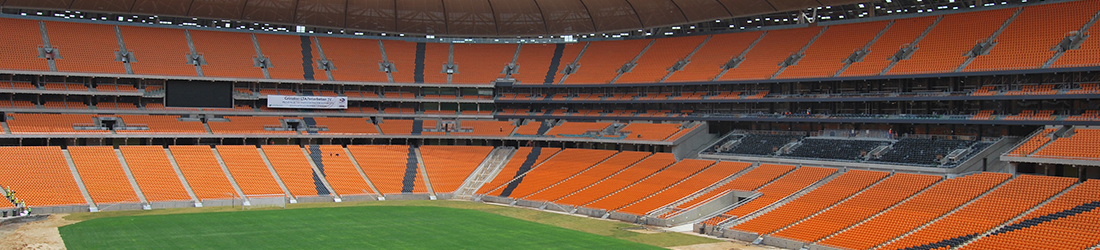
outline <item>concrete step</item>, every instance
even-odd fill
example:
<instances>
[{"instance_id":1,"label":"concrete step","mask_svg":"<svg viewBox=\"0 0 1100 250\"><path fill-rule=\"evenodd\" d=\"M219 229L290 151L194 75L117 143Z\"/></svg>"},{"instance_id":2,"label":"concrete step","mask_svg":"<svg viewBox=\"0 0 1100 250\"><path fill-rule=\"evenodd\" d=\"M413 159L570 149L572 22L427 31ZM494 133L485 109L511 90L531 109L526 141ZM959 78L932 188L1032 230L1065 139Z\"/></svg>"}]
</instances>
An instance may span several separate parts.
<instances>
[{"instance_id":1,"label":"concrete step","mask_svg":"<svg viewBox=\"0 0 1100 250\"><path fill-rule=\"evenodd\" d=\"M433 188L426 170L423 158L420 150L418 147L414 147L413 150L415 154L417 161L418 172L422 177L429 193L430 200L435 200L437 196Z\"/></svg>"},{"instance_id":2,"label":"concrete step","mask_svg":"<svg viewBox=\"0 0 1100 250\"><path fill-rule=\"evenodd\" d=\"M345 153L349 158L354 167L371 189L372 192L377 195L377 200L384 200L384 197L382 193L378 191L378 190L365 173L362 169L358 162L352 154L350 150L345 147L343 149Z\"/></svg>"},{"instance_id":3,"label":"concrete step","mask_svg":"<svg viewBox=\"0 0 1100 250\"><path fill-rule=\"evenodd\" d=\"M168 148L164 148L167 158L170 164L177 175L183 186L190 196L194 202L196 207L202 207L201 200L198 199L193 190L182 173L182 172L174 158L173 154L171 152Z\"/></svg>"},{"instance_id":4,"label":"concrete step","mask_svg":"<svg viewBox=\"0 0 1100 250\"><path fill-rule=\"evenodd\" d=\"M276 182L280 187L283 191L286 196L290 199L290 203L297 203L296 197L292 194L282 181L280 176L277 173L270 162L263 149L259 147L256 148L263 161Z\"/></svg>"},{"instance_id":5,"label":"concrete step","mask_svg":"<svg viewBox=\"0 0 1100 250\"><path fill-rule=\"evenodd\" d=\"M90 194L87 189L79 173L76 168L71 156L67 149L62 149L63 155L68 165L72 175L77 185L77 186L85 200L86 203L89 207L89 211L94 212L99 211L97 205L90 196ZM133 178L129 173L128 169L126 169L126 173L136 191L138 190L135 183ZM139 198L141 198L141 202L145 202L144 198L141 195L140 191L138 191Z\"/></svg>"},{"instance_id":6,"label":"concrete step","mask_svg":"<svg viewBox=\"0 0 1100 250\"><path fill-rule=\"evenodd\" d=\"M472 173L455 192L455 198L462 199L469 199L487 182L495 178L515 154L519 150L514 147L496 147L489 155Z\"/></svg>"}]
</instances>

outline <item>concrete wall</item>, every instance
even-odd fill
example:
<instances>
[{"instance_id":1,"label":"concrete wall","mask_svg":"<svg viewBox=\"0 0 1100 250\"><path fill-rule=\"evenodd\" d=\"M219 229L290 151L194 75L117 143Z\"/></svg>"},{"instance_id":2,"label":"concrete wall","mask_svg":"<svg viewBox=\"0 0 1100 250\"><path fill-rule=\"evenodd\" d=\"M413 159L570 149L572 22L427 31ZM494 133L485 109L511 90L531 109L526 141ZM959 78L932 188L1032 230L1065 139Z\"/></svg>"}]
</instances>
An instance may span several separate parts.
<instances>
[{"instance_id":1,"label":"concrete wall","mask_svg":"<svg viewBox=\"0 0 1100 250\"><path fill-rule=\"evenodd\" d=\"M605 210L601 209L596 209L584 207L577 207L576 210L576 214L579 214L592 217L600 217L604 216L607 212Z\"/></svg>"},{"instance_id":2,"label":"concrete wall","mask_svg":"<svg viewBox=\"0 0 1100 250\"><path fill-rule=\"evenodd\" d=\"M502 204L511 204L515 200L512 198L495 196L491 196L485 195L487 196L482 196L480 199L485 202L490 202Z\"/></svg>"},{"instance_id":3,"label":"concrete wall","mask_svg":"<svg viewBox=\"0 0 1100 250\"><path fill-rule=\"evenodd\" d=\"M172 201L170 202L152 202L149 204L153 209L176 208L182 208L195 207L195 203L191 201Z\"/></svg>"},{"instance_id":4,"label":"concrete wall","mask_svg":"<svg viewBox=\"0 0 1100 250\"><path fill-rule=\"evenodd\" d=\"M845 250L845 249L830 247L831 246L826 246L814 244L809 244L807 248L810 250Z\"/></svg>"},{"instance_id":5,"label":"concrete wall","mask_svg":"<svg viewBox=\"0 0 1100 250\"><path fill-rule=\"evenodd\" d=\"M426 193L422 193L424 194L385 194L385 196L384 196L386 200L428 200L430 199L430 195Z\"/></svg>"},{"instance_id":6,"label":"concrete wall","mask_svg":"<svg viewBox=\"0 0 1100 250\"><path fill-rule=\"evenodd\" d=\"M332 196L312 196L310 197L296 197L297 202L302 203L307 203L326 202L334 202L334 197Z\"/></svg>"},{"instance_id":7,"label":"concrete wall","mask_svg":"<svg viewBox=\"0 0 1100 250\"><path fill-rule=\"evenodd\" d=\"M345 195L340 197L342 200L348 202L369 201L377 201L378 197L374 195Z\"/></svg>"},{"instance_id":8,"label":"concrete wall","mask_svg":"<svg viewBox=\"0 0 1100 250\"><path fill-rule=\"evenodd\" d=\"M672 148L672 152L676 159L695 158L702 149L710 145L712 141L717 139L720 136L716 134L710 134L708 124L704 122L702 125L683 136L677 140Z\"/></svg>"},{"instance_id":9,"label":"concrete wall","mask_svg":"<svg viewBox=\"0 0 1100 250\"><path fill-rule=\"evenodd\" d=\"M737 202L738 192L730 192L721 196L682 212L672 217L668 218L663 221L665 224L658 226L664 226L669 227L688 223L702 218L705 216L710 215Z\"/></svg>"},{"instance_id":10,"label":"concrete wall","mask_svg":"<svg viewBox=\"0 0 1100 250\"><path fill-rule=\"evenodd\" d=\"M641 217L637 215L623 213L615 212L611 212L608 218L632 223L637 223Z\"/></svg>"},{"instance_id":11,"label":"concrete wall","mask_svg":"<svg viewBox=\"0 0 1100 250\"><path fill-rule=\"evenodd\" d=\"M778 237L767 235L769 236L763 236L763 240L761 243L766 245L778 247L786 249L800 249L805 246L805 243L799 241Z\"/></svg>"},{"instance_id":12,"label":"concrete wall","mask_svg":"<svg viewBox=\"0 0 1100 250\"><path fill-rule=\"evenodd\" d=\"M757 233L751 232L746 232L734 230L725 230L721 236L727 238L735 239L747 242L751 242L755 240L759 237Z\"/></svg>"},{"instance_id":13,"label":"concrete wall","mask_svg":"<svg viewBox=\"0 0 1100 250\"><path fill-rule=\"evenodd\" d=\"M142 204L138 203L120 203L116 204L97 204L97 208L101 211L111 211L132 210L138 210L142 209Z\"/></svg>"}]
</instances>

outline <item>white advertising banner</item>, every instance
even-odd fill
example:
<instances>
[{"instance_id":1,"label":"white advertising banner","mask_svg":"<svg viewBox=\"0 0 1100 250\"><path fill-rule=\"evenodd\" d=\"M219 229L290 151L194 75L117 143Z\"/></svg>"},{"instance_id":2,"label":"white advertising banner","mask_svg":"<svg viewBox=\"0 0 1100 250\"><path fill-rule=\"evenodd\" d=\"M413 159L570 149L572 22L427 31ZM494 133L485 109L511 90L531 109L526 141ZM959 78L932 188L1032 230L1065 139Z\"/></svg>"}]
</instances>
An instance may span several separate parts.
<instances>
[{"instance_id":1,"label":"white advertising banner","mask_svg":"<svg viewBox=\"0 0 1100 250\"><path fill-rule=\"evenodd\" d=\"M268 95L267 107L272 108L284 108L307 109L347 109L348 102L346 97L314 96L295 96L273 95Z\"/></svg>"}]
</instances>

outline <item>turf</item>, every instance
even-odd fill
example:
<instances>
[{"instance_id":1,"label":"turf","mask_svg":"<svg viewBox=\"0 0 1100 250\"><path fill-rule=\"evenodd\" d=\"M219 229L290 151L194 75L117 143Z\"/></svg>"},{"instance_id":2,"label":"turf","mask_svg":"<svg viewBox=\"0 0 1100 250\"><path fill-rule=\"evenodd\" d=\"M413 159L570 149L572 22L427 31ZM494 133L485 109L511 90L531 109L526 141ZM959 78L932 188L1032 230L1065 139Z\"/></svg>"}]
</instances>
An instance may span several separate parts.
<instances>
[{"instance_id":1,"label":"turf","mask_svg":"<svg viewBox=\"0 0 1100 250\"><path fill-rule=\"evenodd\" d=\"M660 249L648 245L472 210L437 207L403 206L361 206L346 207L159 215L98 218L59 228L68 249L648 249Z\"/></svg>"}]
</instances>

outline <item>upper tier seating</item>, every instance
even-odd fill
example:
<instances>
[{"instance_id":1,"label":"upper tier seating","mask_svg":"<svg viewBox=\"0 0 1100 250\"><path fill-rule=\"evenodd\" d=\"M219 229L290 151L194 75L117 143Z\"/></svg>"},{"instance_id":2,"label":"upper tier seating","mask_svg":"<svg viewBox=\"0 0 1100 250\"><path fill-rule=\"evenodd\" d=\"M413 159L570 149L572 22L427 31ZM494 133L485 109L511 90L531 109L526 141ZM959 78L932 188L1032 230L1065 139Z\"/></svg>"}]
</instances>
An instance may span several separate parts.
<instances>
[{"instance_id":1,"label":"upper tier seating","mask_svg":"<svg viewBox=\"0 0 1100 250\"><path fill-rule=\"evenodd\" d=\"M118 27L125 42L127 50L133 54L137 61L131 61L131 66L135 74L154 75L187 76L198 76L194 66L187 64L186 55L190 54L185 31L180 29L167 29L121 25Z\"/></svg>"},{"instance_id":2,"label":"upper tier seating","mask_svg":"<svg viewBox=\"0 0 1100 250\"><path fill-rule=\"evenodd\" d=\"M1007 70L1030 69L1036 68L1046 63L1055 53L1050 47L1059 43L1066 34L1078 31L1100 8L1100 4L1095 1L1073 1L1025 7L1023 11L997 38L998 44L990 50L989 54L976 57L974 61L965 68L969 71L984 70Z\"/></svg>"},{"instance_id":3,"label":"upper tier seating","mask_svg":"<svg viewBox=\"0 0 1100 250\"><path fill-rule=\"evenodd\" d=\"M678 61L684 59L693 51L705 40L706 36L691 36L687 37L680 37L661 39L655 39L653 44L639 59L636 66L629 72L625 73L615 83L649 83L658 82L669 73L668 69Z\"/></svg>"},{"instance_id":4,"label":"upper tier seating","mask_svg":"<svg viewBox=\"0 0 1100 250\"><path fill-rule=\"evenodd\" d=\"M647 39L640 39L636 40L610 41L603 41L589 42L588 48L581 57L578 63L580 66L574 74L568 76L563 83L568 84L604 84L609 83L618 73L617 71L625 64L634 59L653 40Z\"/></svg>"},{"instance_id":5,"label":"upper tier seating","mask_svg":"<svg viewBox=\"0 0 1100 250\"><path fill-rule=\"evenodd\" d=\"M964 55L973 48L977 41L985 40L994 32L1015 12L1014 7L994 10L962 13L945 15L941 21L919 42L919 49L914 52L909 59L899 61L887 74L919 74L953 72L968 58Z\"/></svg>"},{"instance_id":6,"label":"upper tier seating","mask_svg":"<svg viewBox=\"0 0 1100 250\"><path fill-rule=\"evenodd\" d=\"M564 74L560 74L565 65L572 64L584 46L583 44L524 44L520 51L517 64L521 66L518 72L512 76L521 84L536 84L557 83ZM561 57L557 57L560 48ZM554 61L555 57L559 60Z\"/></svg>"},{"instance_id":7,"label":"upper tier seating","mask_svg":"<svg viewBox=\"0 0 1100 250\"><path fill-rule=\"evenodd\" d=\"M891 62L889 59L903 46L910 44L919 36L938 18L934 16L928 16L926 17L921 17L901 19L895 20L894 24L869 48L869 52L862 61L852 63L850 67L842 72L841 76L860 76L879 75Z\"/></svg>"},{"instance_id":8,"label":"upper tier seating","mask_svg":"<svg viewBox=\"0 0 1100 250\"><path fill-rule=\"evenodd\" d=\"M498 78L503 78L502 70L507 64L511 63L516 51L516 45L512 44L454 44L454 62L457 66L458 73L453 75L452 83L488 84ZM436 73L425 70L425 73ZM430 69L433 67L428 67L425 69Z\"/></svg>"},{"instance_id":9,"label":"upper tier seating","mask_svg":"<svg viewBox=\"0 0 1100 250\"><path fill-rule=\"evenodd\" d=\"M320 47L326 51L325 56L328 60L332 61L333 65L336 69L331 71L335 81L383 82L387 82L387 77L385 72L379 71L379 67L378 63L382 61L381 51L378 45L380 41L371 39L356 39L321 36L317 38Z\"/></svg>"},{"instance_id":10,"label":"upper tier seating","mask_svg":"<svg viewBox=\"0 0 1100 250\"><path fill-rule=\"evenodd\" d=\"M220 32L200 30L189 30L196 52L202 55L207 64L202 66L204 76L211 77L256 78L264 78L262 69L255 67L253 59L256 55L256 47L250 34L235 32Z\"/></svg>"},{"instance_id":11,"label":"upper tier seating","mask_svg":"<svg viewBox=\"0 0 1100 250\"><path fill-rule=\"evenodd\" d=\"M105 73L122 74L126 73L123 63L115 60L114 52L120 49L114 26L79 23L46 21L45 26L50 39L50 44L59 51L61 58L55 60L58 71L93 73Z\"/></svg>"},{"instance_id":12,"label":"upper tier seating","mask_svg":"<svg viewBox=\"0 0 1100 250\"><path fill-rule=\"evenodd\" d=\"M313 60L303 63L303 42L301 37L280 35L262 34L255 34L256 42L265 57L269 59L272 65L267 69L272 79L308 80L304 71L306 66L311 70L315 68ZM309 48L310 56L315 60L320 58L318 51L310 46L306 46ZM315 73L307 77L322 80L328 80L324 75Z\"/></svg>"},{"instance_id":13,"label":"upper tier seating","mask_svg":"<svg viewBox=\"0 0 1100 250\"><path fill-rule=\"evenodd\" d=\"M886 27L888 21L879 21L875 22L857 23L852 24L832 25L805 51L805 56L795 65L788 66L777 78L803 78L830 77L834 75L845 65L845 61L853 52L861 49L877 35L878 31Z\"/></svg>"},{"instance_id":14,"label":"upper tier seating","mask_svg":"<svg viewBox=\"0 0 1100 250\"><path fill-rule=\"evenodd\" d=\"M752 48L745 56L745 61L740 64L737 68L730 69L726 74L722 76L721 80L745 80L770 79L780 68L779 64L808 44L813 37L819 34L821 27L816 26L807 28L779 30L768 31L765 35L763 39Z\"/></svg>"},{"instance_id":15,"label":"upper tier seating","mask_svg":"<svg viewBox=\"0 0 1100 250\"><path fill-rule=\"evenodd\" d=\"M38 53L37 48L44 45L41 35L40 22L35 20L14 19L0 18L0 29L4 30L6 34L27 34L25 35L10 35L0 36L0 51L6 51L0 55L0 69L38 71L50 71L47 60L38 58Z\"/></svg>"}]
</instances>

